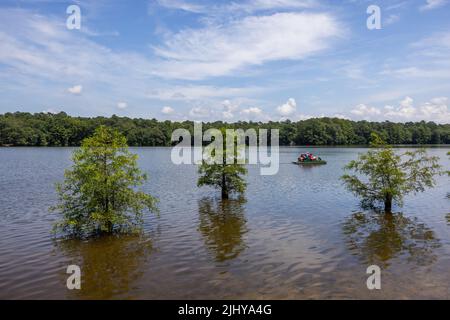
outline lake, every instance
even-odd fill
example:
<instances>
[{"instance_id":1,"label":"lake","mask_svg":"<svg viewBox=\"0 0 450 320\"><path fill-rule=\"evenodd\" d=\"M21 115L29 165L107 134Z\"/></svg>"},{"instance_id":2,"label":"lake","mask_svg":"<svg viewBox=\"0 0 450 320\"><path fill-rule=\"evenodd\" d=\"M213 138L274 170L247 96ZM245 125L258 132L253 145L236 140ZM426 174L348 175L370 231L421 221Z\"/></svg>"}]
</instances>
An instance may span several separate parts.
<instances>
[{"instance_id":1,"label":"lake","mask_svg":"<svg viewBox=\"0 0 450 320\"><path fill-rule=\"evenodd\" d=\"M404 208L394 207L395 215L390 218L360 209L358 199L344 189L341 181L342 167L366 148L309 148L329 162L324 166L302 167L291 164L300 153L309 150L299 147L280 148L280 169L276 176L261 176L257 165L249 165L248 187L245 197L221 201L219 192L209 188L196 188L197 168L193 165L173 165L170 160L170 148L131 148L138 155L140 168L150 175L144 190L159 198L160 215L146 214L143 234L136 236L115 236L86 240L72 240L54 239L51 234L52 225L59 215L47 211L56 201L54 184L63 179L64 169L71 165L71 148L0 148L0 299L340 299L394 299L415 298L450 299L450 197L450 179L446 176L437 176L437 186L420 194L406 196ZM80 265L82 273L82 289L70 291L66 287L66 267L72 264ZM381 267L381 290L368 290L366 268L373 263ZM450 165L447 154L450 148L428 148L429 154L439 156L441 164L448 169Z\"/></svg>"}]
</instances>

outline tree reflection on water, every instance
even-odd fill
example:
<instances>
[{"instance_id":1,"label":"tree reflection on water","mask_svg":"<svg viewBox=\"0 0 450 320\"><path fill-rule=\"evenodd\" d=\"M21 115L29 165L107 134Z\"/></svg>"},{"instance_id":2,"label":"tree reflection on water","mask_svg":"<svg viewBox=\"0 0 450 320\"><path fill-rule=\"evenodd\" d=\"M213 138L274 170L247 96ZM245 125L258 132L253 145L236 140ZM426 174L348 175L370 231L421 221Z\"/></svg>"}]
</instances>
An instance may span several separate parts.
<instances>
[{"instance_id":1,"label":"tree reflection on water","mask_svg":"<svg viewBox=\"0 0 450 320\"><path fill-rule=\"evenodd\" d=\"M201 199L198 204L199 210L199 231L202 235L206 245L214 254L216 262L223 262L237 257L246 247L242 237L248 230L246 226L246 222L243 205L247 202L243 197L236 199L221 200L206 198Z\"/></svg>"},{"instance_id":2,"label":"tree reflection on water","mask_svg":"<svg viewBox=\"0 0 450 320\"><path fill-rule=\"evenodd\" d=\"M73 239L58 241L57 248L65 255L69 257L68 264L74 264L80 266L81 270L81 290L68 291L69 293L83 299L134 298L128 295L132 290L133 283L137 282L142 275L145 269L145 264L152 252L152 244L150 239L143 235L123 235L119 236L105 236L84 241ZM65 279L70 275L64 274Z\"/></svg>"},{"instance_id":3,"label":"tree reflection on water","mask_svg":"<svg viewBox=\"0 0 450 320\"><path fill-rule=\"evenodd\" d=\"M369 264L375 264L385 268L389 266L391 259L402 256L406 258L408 262L423 266L433 263L437 258L433 251L441 246L439 238L438 240L433 231L415 218L405 217L402 213L386 214L373 211L369 212L360 212L352 214L343 224L343 232L347 239L347 244L351 253L360 257L363 262Z\"/></svg>"}]
</instances>

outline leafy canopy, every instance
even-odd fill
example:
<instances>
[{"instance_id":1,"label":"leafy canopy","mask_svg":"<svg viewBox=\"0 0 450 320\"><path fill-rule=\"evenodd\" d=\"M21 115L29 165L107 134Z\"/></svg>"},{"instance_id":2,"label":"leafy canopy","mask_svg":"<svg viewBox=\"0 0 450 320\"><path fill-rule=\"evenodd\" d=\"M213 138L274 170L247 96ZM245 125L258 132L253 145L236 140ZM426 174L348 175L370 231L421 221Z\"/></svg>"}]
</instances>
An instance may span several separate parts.
<instances>
[{"instance_id":1,"label":"leafy canopy","mask_svg":"<svg viewBox=\"0 0 450 320\"><path fill-rule=\"evenodd\" d=\"M404 194L423 192L426 187L433 187L435 183L434 176L439 172L438 157L429 157L424 149L419 149L415 151L409 151L400 155L395 152L391 146L385 144L381 138L376 134L372 134L372 141L371 145L374 149L364 154L359 155L358 159L350 162L344 169L354 171L353 175L345 174L342 178L346 187L356 195L360 197L363 207L372 207L384 202L385 207L385 211L390 211L392 202L402 205Z\"/></svg>"},{"instance_id":2,"label":"leafy canopy","mask_svg":"<svg viewBox=\"0 0 450 320\"><path fill-rule=\"evenodd\" d=\"M110 129L104 126L99 126L93 136L84 140L81 147L74 152L72 157L74 164L70 170L66 170L64 183L57 184L57 190L59 197L59 204L52 209L61 212L63 219L55 225L55 231L59 230L74 235L82 235L102 232L111 233L117 231L125 232L135 230L142 222L142 212L146 209L152 211L156 210L156 199L141 191L136 190L147 178L137 166L137 155L131 154L128 149L126 138L116 130Z\"/></svg>"},{"instance_id":3,"label":"leafy canopy","mask_svg":"<svg viewBox=\"0 0 450 320\"><path fill-rule=\"evenodd\" d=\"M63 112L57 114L43 113L32 114L24 112L0 114L0 145L29 146L79 146L84 138L91 136L96 128L101 125L105 125L116 128L125 135L130 146L172 146L171 133L176 129L183 128L189 130L193 134L194 121L175 122L152 119L133 119L114 115L110 118L100 117L90 118L72 117ZM202 124L204 129L225 127L229 129L273 129L279 129L280 145L369 145L371 132L377 132L388 144L450 144L450 123L444 124L437 124L433 122L411 122L405 123L354 121L335 118L315 118L294 122L289 120L277 122L270 121L266 123L241 121L234 123L226 123L219 121Z\"/></svg>"}]
</instances>

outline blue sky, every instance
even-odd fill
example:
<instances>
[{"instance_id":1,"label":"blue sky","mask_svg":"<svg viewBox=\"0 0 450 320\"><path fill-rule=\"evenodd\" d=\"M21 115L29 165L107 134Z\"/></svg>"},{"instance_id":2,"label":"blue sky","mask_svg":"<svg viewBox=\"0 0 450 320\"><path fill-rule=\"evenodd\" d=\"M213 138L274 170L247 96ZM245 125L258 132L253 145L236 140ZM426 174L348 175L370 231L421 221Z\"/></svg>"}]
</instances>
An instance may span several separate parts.
<instances>
[{"instance_id":1,"label":"blue sky","mask_svg":"<svg viewBox=\"0 0 450 320\"><path fill-rule=\"evenodd\" d=\"M222 120L231 122L241 120L261 121L290 119L294 121L311 117L332 116L354 119L405 121L429 120L450 124L450 0L392 0L388 1L276 0L211 1L201 0L93 0L3 0L0 4L0 113L16 111L39 112L53 112L64 111L71 115L82 116L112 115L177 120ZM81 8L81 30L69 30L66 26L66 7L75 3ZM381 30L369 30L366 25L368 5L378 5L381 10Z\"/></svg>"}]
</instances>

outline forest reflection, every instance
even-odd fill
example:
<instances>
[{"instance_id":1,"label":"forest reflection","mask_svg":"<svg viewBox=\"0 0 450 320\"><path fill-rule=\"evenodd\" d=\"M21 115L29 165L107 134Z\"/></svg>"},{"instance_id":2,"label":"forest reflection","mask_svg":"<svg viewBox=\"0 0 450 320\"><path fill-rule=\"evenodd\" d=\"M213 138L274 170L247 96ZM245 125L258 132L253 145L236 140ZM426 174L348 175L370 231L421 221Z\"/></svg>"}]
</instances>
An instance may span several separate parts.
<instances>
[{"instance_id":1,"label":"forest reflection","mask_svg":"<svg viewBox=\"0 0 450 320\"><path fill-rule=\"evenodd\" d=\"M145 269L145 263L149 258L153 250L151 239L143 235L124 235L120 236L107 236L87 241L71 239L58 241L56 248L65 255L70 258L70 264L74 264L80 266L81 270L81 290L68 291L78 298L89 299L134 298L128 295L133 291L133 284L139 280ZM64 274L65 279L69 276Z\"/></svg>"},{"instance_id":2,"label":"forest reflection","mask_svg":"<svg viewBox=\"0 0 450 320\"><path fill-rule=\"evenodd\" d=\"M199 215L199 225L198 229L204 239L205 245L213 254L216 262L222 262L236 258L241 252L245 250L246 246L243 239L244 234L248 232L244 211L245 198L223 200L208 198L204 198L198 201Z\"/></svg>"},{"instance_id":3,"label":"forest reflection","mask_svg":"<svg viewBox=\"0 0 450 320\"><path fill-rule=\"evenodd\" d=\"M435 232L423 223L419 222L417 218L413 217L407 217L402 213L387 214L371 211L354 213L343 222L343 234L345 235L347 246L351 254L358 256L365 264L375 264L383 268L389 267L391 260L402 255L408 262L422 266L432 264L437 258L433 251L441 246L440 240L436 238Z\"/></svg>"}]
</instances>

